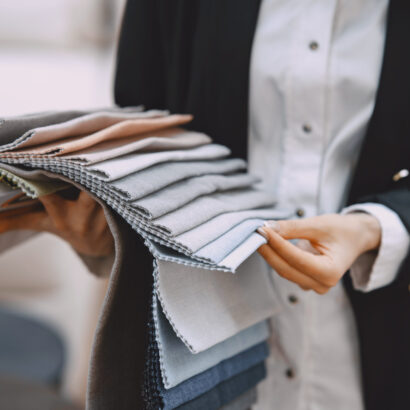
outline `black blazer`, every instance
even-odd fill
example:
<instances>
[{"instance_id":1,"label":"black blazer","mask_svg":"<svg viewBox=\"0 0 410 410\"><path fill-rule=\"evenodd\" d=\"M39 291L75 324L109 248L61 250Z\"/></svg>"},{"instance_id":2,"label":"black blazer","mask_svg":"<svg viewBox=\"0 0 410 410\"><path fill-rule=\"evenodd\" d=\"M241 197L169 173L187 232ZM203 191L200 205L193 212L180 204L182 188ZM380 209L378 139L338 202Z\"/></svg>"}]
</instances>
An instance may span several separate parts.
<instances>
[{"instance_id":1,"label":"black blazer","mask_svg":"<svg viewBox=\"0 0 410 410\"><path fill-rule=\"evenodd\" d=\"M115 85L115 101L122 106L143 104L148 108L163 108L180 113L191 113L195 116L190 128L208 133L217 141L230 147L234 156L246 158L247 148L248 85L250 54L261 0L128 0L124 17L118 51ZM409 177L394 183L392 176L402 169L410 169L410 48L407 42L410 38L410 3L404 0L391 0L388 17L388 26L382 72L375 106L350 190L349 203L369 201L381 203L397 212L407 229L410 229L410 202ZM352 288L349 275L345 275L345 284L353 306L359 332L364 393L367 410L410 410L410 257L402 265L396 280L391 285L369 293L361 293Z\"/></svg>"}]
</instances>

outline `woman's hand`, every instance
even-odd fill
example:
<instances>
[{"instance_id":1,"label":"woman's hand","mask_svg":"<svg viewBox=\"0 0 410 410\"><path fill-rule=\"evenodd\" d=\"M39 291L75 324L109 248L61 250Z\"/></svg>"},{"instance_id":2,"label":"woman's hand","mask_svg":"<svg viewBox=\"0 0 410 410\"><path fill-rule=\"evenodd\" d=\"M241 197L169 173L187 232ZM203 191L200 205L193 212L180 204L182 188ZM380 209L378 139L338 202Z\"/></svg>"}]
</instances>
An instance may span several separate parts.
<instances>
[{"instance_id":1,"label":"woman's hand","mask_svg":"<svg viewBox=\"0 0 410 410\"><path fill-rule=\"evenodd\" d=\"M12 209L0 213L0 233L13 230L24 229L45 232L49 232L57 235L69 242L77 252L89 256L106 256L113 252L113 238L110 231L102 208L94 199L84 192L80 192L76 199L67 199L58 194L52 194L41 197L27 208Z\"/></svg>"},{"instance_id":2,"label":"woman's hand","mask_svg":"<svg viewBox=\"0 0 410 410\"><path fill-rule=\"evenodd\" d=\"M330 214L297 220L279 221L270 221L257 231L268 239L268 244L263 245L257 250L275 271L281 276L297 284L304 290L313 290L320 294L324 294L340 280L345 273L362 253L379 248L381 238L381 228L376 218L369 214L363 213L354 213L346 215ZM288 239L301 239L295 246Z\"/></svg>"}]
</instances>

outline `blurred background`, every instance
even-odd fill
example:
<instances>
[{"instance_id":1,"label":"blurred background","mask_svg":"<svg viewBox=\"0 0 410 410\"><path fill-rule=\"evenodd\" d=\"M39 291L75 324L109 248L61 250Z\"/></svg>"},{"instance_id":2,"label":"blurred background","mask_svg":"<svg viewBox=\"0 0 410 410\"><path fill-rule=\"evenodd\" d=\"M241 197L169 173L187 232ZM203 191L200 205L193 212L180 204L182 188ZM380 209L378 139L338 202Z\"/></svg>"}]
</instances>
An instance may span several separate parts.
<instances>
[{"instance_id":1,"label":"blurred background","mask_svg":"<svg viewBox=\"0 0 410 410\"><path fill-rule=\"evenodd\" d=\"M87 108L112 105L112 88L116 42L125 0L0 0L0 117L10 116L48 110ZM92 338L105 290L106 282L93 277L67 244L52 235L41 234L7 251L0 254L0 308L11 310L43 324L62 340L65 360L61 367L61 379L56 383L63 394L80 405L84 403L88 361ZM8 332L7 326L0 325L0 341ZM43 256L45 251L48 257L46 262ZM30 344L35 347L34 341Z\"/></svg>"}]
</instances>

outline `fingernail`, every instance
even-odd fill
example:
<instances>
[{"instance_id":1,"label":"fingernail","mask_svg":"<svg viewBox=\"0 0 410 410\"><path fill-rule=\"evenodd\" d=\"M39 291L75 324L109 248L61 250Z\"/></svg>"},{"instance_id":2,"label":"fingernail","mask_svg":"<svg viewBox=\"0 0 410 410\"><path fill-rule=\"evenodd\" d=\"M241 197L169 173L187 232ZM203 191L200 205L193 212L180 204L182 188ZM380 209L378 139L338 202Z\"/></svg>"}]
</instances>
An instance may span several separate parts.
<instances>
[{"instance_id":1,"label":"fingernail","mask_svg":"<svg viewBox=\"0 0 410 410\"><path fill-rule=\"evenodd\" d=\"M265 226L277 232L279 231L279 225L276 221L272 220L269 220L264 222L264 226Z\"/></svg>"},{"instance_id":2,"label":"fingernail","mask_svg":"<svg viewBox=\"0 0 410 410\"><path fill-rule=\"evenodd\" d=\"M257 232L261 235L266 239L268 239L268 235L266 233L263 229L263 227L262 229L261 227L257 229Z\"/></svg>"}]
</instances>

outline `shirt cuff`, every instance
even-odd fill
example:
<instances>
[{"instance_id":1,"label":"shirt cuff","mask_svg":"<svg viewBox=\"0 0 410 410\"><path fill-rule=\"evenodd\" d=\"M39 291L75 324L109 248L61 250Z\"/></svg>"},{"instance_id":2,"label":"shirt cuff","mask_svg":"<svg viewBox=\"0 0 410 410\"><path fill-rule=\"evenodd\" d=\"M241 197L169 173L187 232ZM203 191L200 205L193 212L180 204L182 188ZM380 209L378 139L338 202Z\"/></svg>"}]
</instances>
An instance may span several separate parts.
<instances>
[{"instance_id":1,"label":"shirt cuff","mask_svg":"<svg viewBox=\"0 0 410 410\"><path fill-rule=\"evenodd\" d=\"M373 215L379 221L381 228L381 243L378 251L373 251L367 252L358 257L350 269L350 273L354 288L364 292L368 292L389 285L395 278L399 269L409 250L410 236L398 215L391 209L383 205L375 203L364 203L353 205L343 209L341 213L345 214L357 212L364 212Z\"/></svg>"}]
</instances>

